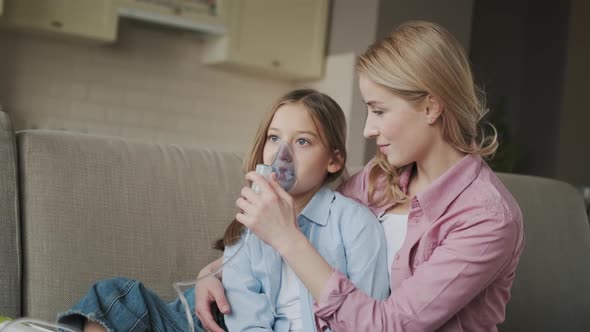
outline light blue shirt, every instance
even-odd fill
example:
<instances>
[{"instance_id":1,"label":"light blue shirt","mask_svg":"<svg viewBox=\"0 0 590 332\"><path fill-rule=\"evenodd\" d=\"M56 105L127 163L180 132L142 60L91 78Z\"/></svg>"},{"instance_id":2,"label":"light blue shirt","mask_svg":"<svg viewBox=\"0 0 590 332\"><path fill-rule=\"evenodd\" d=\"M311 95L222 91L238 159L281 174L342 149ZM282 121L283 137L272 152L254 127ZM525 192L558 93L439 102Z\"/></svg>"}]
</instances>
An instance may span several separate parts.
<instances>
[{"instance_id":1,"label":"light blue shirt","mask_svg":"<svg viewBox=\"0 0 590 332\"><path fill-rule=\"evenodd\" d=\"M314 196L298 217L297 221L301 230L324 259L334 268L345 274L360 290L377 299L386 299L389 294L389 278L386 255L386 242L382 227L373 213L367 208L354 201L339 194L326 187L322 187ZM281 283L281 272L283 260L274 249L252 234L248 242L244 247L223 271L223 282L232 313L224 317L229 331L266 331L289 332L290 322L287 317L276 314L276 302ZM298 281L303 328L304 331L316 331L313 313L313 298L302 284ZM225 249L224 261L233 255L243 242L243 237L238 243Z\"/></svg>"}]
</instances>

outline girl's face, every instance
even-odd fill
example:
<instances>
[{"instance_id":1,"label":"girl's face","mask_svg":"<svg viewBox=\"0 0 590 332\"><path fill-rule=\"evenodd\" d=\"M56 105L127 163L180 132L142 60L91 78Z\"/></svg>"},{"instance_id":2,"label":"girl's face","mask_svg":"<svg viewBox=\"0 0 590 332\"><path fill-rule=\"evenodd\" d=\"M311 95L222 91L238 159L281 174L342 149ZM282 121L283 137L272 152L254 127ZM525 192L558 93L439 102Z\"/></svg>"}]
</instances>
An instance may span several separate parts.
<instances>
[{"instance_id":1,"label":"girl's face","mask_svg":"<svg viewBox=\"0 0 590 332\"><path fill-rule=\"evenodd\" d=\"M359 81L360 90L367 107L368 114L363 134L367 138L374 138L380 152L385 155L392 166L399 167L421 160L427 155L435 138L433 130L425 111L420 108L410 103L370 80L367 76L361 73Z\"/></svg>"},{"instance_id":2,"label":"girl's face","mask_svg":"<svg viewBox=\"0 0 590 332\"><path fill-rule=\"evenodd\" d=\"M318 129L315 125L311 116L305 106L299 103L289 103L278 108L274 115L267 132L267 137L263 152L263 160L266 165L271 164L282 142L286 142L293 153L297 182L289 192L293 197L302 196L321 187L328 172L336 172L342 167L332 151L323 144Z\"/></svg>"}]
</instances>

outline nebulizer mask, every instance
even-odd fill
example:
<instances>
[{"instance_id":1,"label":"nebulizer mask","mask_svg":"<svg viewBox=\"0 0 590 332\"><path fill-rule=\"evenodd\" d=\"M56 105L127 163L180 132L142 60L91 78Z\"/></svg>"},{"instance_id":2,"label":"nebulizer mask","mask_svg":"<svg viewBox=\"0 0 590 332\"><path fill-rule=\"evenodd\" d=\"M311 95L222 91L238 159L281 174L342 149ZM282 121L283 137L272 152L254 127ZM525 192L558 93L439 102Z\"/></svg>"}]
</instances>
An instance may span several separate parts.
<instances>
[{"instance_id":1,"label":"nebulizer mask","mask_svg":"<svg viewBox=\"0 0 590 332\"><path fill-rule=\"evenodd\" d=\"M276 176L276 182L288 193L295 185L297 180L295 170L294 155L288 143L283 141L280 144L271 164L270 165L262 164L256 165L255 171L270 181L273 172ZM250 230L246 228L243 241L240 246L232 256L225 260L221 267L215 271L191 281L174 283L173 286L179 297L184 307L190 332L194 331L194 323L191 310L180 287L196 287L199 281L217 274L222 271L224 267L228 266L231 262L242 250L247 244L251 234ZM260 189L254 182L251 187L255 193L259 193Z\"/></svg>"}]
</instances>

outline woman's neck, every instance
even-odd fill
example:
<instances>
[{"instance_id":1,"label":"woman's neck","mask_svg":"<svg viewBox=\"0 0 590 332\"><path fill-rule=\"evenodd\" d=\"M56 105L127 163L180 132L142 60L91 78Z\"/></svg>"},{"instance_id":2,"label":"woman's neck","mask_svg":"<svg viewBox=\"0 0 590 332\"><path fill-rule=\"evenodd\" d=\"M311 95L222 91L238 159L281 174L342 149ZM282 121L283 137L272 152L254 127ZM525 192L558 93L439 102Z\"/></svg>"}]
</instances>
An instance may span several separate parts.
<instances>
[{"instance_id":1,"label":"woman's neck","mask_svg":"<svg viewBox=\"0 0 590 332\"><path fill-rule=\"evenodd\" d=\"M423 160L416 161L416 168L412 178L414 195L425 190L428 186L461 160L466 154L458 150L447 143L439 143L437 147L436 143Z\"/></svg>"}]
</instances>

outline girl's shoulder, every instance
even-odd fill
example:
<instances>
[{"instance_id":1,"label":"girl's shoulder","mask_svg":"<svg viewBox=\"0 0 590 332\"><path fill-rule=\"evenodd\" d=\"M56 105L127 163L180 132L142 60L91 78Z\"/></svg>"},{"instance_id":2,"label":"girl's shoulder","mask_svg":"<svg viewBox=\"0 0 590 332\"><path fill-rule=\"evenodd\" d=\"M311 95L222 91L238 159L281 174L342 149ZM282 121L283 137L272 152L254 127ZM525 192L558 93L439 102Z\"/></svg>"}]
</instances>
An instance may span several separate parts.
<instances>
[{"instance_id":1,"label":"girl's shoulder","mask_svg":"<svg viewBox=\"0 0 590 332\"><path fill-rule=\"evenodd\" d=\"M352 223L357 224L362 224L378 222L376 215L368 207L354 199L346 196L338 192L334 192L334 199L331 208L331 215L333 216L332 220L347 226Z\"/></svg>"}]
</instances>

